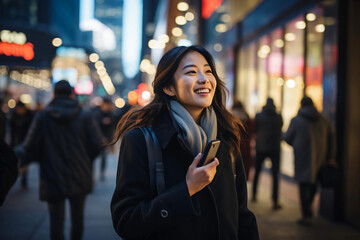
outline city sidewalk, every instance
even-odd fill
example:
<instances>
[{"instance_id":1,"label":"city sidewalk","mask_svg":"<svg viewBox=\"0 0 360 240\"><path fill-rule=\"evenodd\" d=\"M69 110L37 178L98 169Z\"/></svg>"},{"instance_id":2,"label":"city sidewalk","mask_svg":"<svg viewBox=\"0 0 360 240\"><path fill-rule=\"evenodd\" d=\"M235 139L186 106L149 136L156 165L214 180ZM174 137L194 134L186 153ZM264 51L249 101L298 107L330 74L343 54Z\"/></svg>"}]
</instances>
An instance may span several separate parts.
<instances>
[{"instance_id":1,"label":"city sidewalk","mask_svg":"<svg viewBox=\"0 0 360 240\"><path fill-rule=\"evenodd\" d=\"M332 223L319 217L315 217L312 227L305 227L299 226L296 222L300 217L300 212L298 202L298 190L295 184L281 180L280 185L280 199L283 209L276 211L272 211L271 194L271 177L265 172L260 175L258 199L256 203L249 202L249 207L255 214L257 218L261 240L336 240L340 239L345 240L360 239L360 232L346 225ZM4 204L0 209L0 240L49 240L49 220L46 203L38 201L38 168L37 164L32 164L29 170L29 185L28 189L22 190L19 179L11 190ZM109 156L105 181L99 181L99 159L95 163L95 180L94 191L87 197L85 212L85 223L84 240L111 240L120 239L113 229L110 212L110 203L115 184L117 161L117 154ZM67 211L65 229L66 239L69 239L70 223L69 213ZM249 190L252 184L249 183Z\"/></svg>"},{"instance_id":2,"label":"city sidewalk","mask_svg":"<svg viewBox=\"0 0 360 240\"><path fill-rule=\"evenodd\" d=\"M249 207L254 213L257 219L259 230L261 240L347 240L353 240L360 239L360 231L357 230L347 225L332 222L319 216L318 217L319 194L315 195L313 210L315 215L311 226L307 227L301 226L296 223L301 217L299 198L299 193L297 184L282 179L280 180L279 195L280 193L279 201L283 208L274 212L272 208L271 192L272 188L272 178L270 172L262 172L259 182L259 190L256 203L250 202L252 182L248 183Z\"/></svg>"},{"instance_id":3,"label":"city sidewalk","mask_svg":"<svg viewBox=\"0 0 360 240\"><path fill-rule=\"evenodd\" d=\"M21 189L20 177L12 188L3 205L0 209L0 240L50 240L49 229L49 218L46 203L39 200L38 195L38 164L31 164L29 170L28 177L29 189ZM117 155L109 155L107 163L107 169L106 176L104 181L99 181L99 168L100 162L97 158L94 166L95 174L94 179L95 183L93 192L89 194L86 200L85 211L85 215L84 240L117 240L121 239L115 232L112 225L110 210L110 203L115 185L117 162ZM70 239L70 217L69 206L67 202L66 209L67 207L65 227L65 239Z\"/></svg>"}]
</instances>

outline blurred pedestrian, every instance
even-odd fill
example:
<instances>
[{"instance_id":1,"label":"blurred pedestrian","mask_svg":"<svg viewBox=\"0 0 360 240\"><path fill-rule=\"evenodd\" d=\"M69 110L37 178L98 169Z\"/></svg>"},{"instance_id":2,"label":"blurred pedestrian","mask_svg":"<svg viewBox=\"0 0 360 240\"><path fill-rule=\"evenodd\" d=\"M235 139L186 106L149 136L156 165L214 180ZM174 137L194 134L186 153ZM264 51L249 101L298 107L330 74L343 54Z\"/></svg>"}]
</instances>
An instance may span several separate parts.
<instances>
[{"instance_id":1,"label":"blurred pedestrian","mask_svg":"<svg viewBox=\"0 0 360 240\"><path fill-rule=\"evenodd\" d=\"M295 162L295 180L299 183L300 199L302 211L302 218L297 222L301 225L307 226L311 224L310 220L313 215L311 208L316 191L316 178L318 171L323 164L327 162L333 162L333 146L333 131L330 123L322 114L318 112L313 103L312 99L308 97L304 97L301 101L301 107L296 117L292 119L288 129L284 136L284 140L294 148Z\"/></svg>"},{"instance_id":2,"label":"blurred pedestrian","mask_svg":"<svg viewBox=\"0 0 360 240\"><path fill-rule=\"evenodd\" d=\"M280 151L281 131L283 123L281 115L276 112L276 108L273 102L273 98L268 98L266 104L260 113L256 114L255 119L255 130L256 148L255 169L255 173L253 182L252 201L256 203L257 188L259 176L265 159L270 158L272 165L271 169L273 182L272 190L273 210L281 209L278 199L279 172L280 168Z\"/></svg>"},{"instance_id":3,"label":"blurred pedestrian","mask_svg":"<svg viewBox=\"0 0 360 240\"><path fill-rule=\"evenodd\" d=\"M251 154L251 143L253 135L254 128L253 127L253 121L245 109L241 101L237 100L235 100L233 105L232 107L232 111L233 115L239 119L242 123L244 127L245 128L241 128L241 136L242 136L240 144L240 149L245 171L247 181L248 179L249 181L249 174L250 170L253 165L253 158Z\"/></svg>"},{"instance_id":4,"label":"blurred pedestrian","mask_svg":"<svg viewBox=\"0 0 360 240\"><path fill-rule=\"evenodd\" d=\"M92 191L92 163L100 151L102 136L99 128L91 113L82 109L76 99L71 86L67 81L61 80L55 84L54 93L54 98L47 107L42 110L37 114L26 138L24 144L24 149L27 155L26 159L21 165L25 165L32 161L38 161L40 166L40 200L47 202L50 216L50 227L51 239L64 239L65 201L67 198L70 202L71 214L71 239L81 239L83 234L84 222L84 211L86 195Z\"/></svg>"},{"instance_id":5,"label":"blurred pedestrian","mask_svg":"<svg viewBox=\"0 0 360 240\"><path fill-rule=\"evenodd\" d=\"M108 98L103 98L103 101L99 107L98 112L97 110L96 118L99 125L101 131L103 135L104 139L103 139L105 144L109 144L112 140L115 132L116 124L114 114L114 106L112 101ZM103 180L105 179L105 172L107 156L110 146L103 148L100 155L101 156L100 169L100 179Z\"/></svg>"},{"instance_id":6,"label":"blurred pedestrian","mask_svg":"<svg viewBox=\"0 0 360 240\"><path fill-rule=\"evenodd\" d=\"M3 99L0 98L0 137L1 139L5 139L6 133L6 114L4 112L2 106L3 108Z\"/></svg>"},{"instance_id":7,"label":"blurred pedestrian","mask_svg":"<svg viewBox=\"0 0 360 240\"><path fill-rule=\"evenodd\" d=\"M34 115L32 111L27 108L23 102L19 101L18 101L10 119L10 144L13 149L24 141L29 129L32 122L33 118ZM21 173L21 186L24 188L28 187L27 186L27 169L23 169Z\"/></svg>"},{"instance_id":8,"label":"blurred pedestrian","mask_svg":"<svg viewBox=\"0 0 360 240\"><path fill-rule=\"evenodd\" d=\"M5 199L8 192L15 182L17 178L18 174L18 161L13 151L5 142L3 138L0 138L0 206L2 205Z\"/></svg>"},{"instance_id":9,"label":"blurred pedestrian","mask_svg":"<svg viewBox=\"0 0 360 240\"><path fill-rule=\"evenodd\" d=\"M36 105L34 112L37 113L43 109L43 106L41 102L39 100L38 102L37 100Z\"/></svg>"},{"instance_id":10,"label":"blurred pedestrian","mask_svg":"<svg viewBox=\"0 0 360 240\"><path fill-rule=\"evenodd\" d=\"M210 240L215 239L259 239L255 216L247 207L246 179L242 163L236 164L234 170L231 156L238 156L241 123L228 112L224 106L225 92L225 85L218 77L212 57L202 46L180 46L170 50L160 59L154 81L155 99L144 107L134 107L128 111L119 123L116 135L122 138L119 159L116 186L111 204L111 209L114 228L121 237L127 239L206 239ZM160 144L163 159L165 188L160 194L149 180L147 148L143 133L139 127L151 126ZM222 141L213 161L203 166L198 166L206 143L217 138Z\"/></svg>"}]
</instances>

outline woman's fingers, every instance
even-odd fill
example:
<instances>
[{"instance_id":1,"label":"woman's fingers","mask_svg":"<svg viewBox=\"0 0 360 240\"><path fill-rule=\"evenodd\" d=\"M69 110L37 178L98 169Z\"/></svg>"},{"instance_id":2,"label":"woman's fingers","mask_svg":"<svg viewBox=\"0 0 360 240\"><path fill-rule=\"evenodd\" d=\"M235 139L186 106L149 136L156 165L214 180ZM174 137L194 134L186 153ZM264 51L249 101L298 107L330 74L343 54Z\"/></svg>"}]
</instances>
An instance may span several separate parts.
<instances>
[{"instance_id":1,"label":"woman's fingers","mask_svg":"<svg viewBox=\"0 0 360 240\"><path fill-rule=\"evenodd\" d=\"M219 160L215 157L213 161L204 166L205 167L209 168L207 169L217 167L219 164Z\"/></svg>"},{"instance_id":2,"label":"woman's fingers","mask_svg":"<svg viewBox=\"0 0 360 240\"><path fill-rule=\"evenodd\" d=\"M189 167L186 177L186 181L188 186L188 188L190 195L191 196L199 191L209 184L213 179L216 173L216 168L219 164L219 162L217 158L216 158L210 163L204 166L198 167L197 166L200 160L202 155L198 154L193 161L193 162Z\"/></svg>"},{"instance_id":3,"label":"woman's fingers","mask_svg":"<svg viewBox=\"0 0 360 240\"><path fill-rule=\"evenodd\" d=\"M202 155L203 154L199 153L198 154L194 159L191 165L190 166L190 167L195 168L196 168L201 159Z\"/></svg>"}]
</instances>

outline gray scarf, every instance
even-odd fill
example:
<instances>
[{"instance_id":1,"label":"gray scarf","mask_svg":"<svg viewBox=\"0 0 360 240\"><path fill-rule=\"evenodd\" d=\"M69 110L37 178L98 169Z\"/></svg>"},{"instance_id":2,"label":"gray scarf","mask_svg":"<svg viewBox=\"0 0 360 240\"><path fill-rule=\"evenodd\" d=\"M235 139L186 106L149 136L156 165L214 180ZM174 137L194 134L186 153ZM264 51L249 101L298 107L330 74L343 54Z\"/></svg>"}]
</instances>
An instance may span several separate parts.
<instances>
[{"instance_id":1,"label":"gray scarf","mask_svg":"<svg viewBox=\"0 0 360 240\"><path fill-rule=\"evenodd\" d=\"M200 126L196 123L188 111L177 101L171 100L170 103L171 112L179 127L180 133L181 136L187 146L192 153L194 157L200 152L203 152L208 141L216 139L217 135L217 120L215 112L212 107L205 108L200 121Z\"/></svg>"}]
</instances>

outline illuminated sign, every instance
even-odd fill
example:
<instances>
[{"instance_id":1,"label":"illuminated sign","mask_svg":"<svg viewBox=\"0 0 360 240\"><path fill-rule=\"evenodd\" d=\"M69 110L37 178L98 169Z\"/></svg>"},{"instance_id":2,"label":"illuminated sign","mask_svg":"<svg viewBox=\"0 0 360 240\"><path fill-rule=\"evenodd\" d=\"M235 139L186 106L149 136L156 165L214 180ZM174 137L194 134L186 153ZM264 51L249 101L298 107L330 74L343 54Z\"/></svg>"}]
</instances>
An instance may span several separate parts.
<instances>
[{"instance_id":1,"label":"illuminated sign","mask_svg":"<svg viewBox=\"0 0 360 240\"><path fill-rule=\"evenodd\" d=\"M26 60L29 61L33 59L35 54L34 51L34 46L31 42L26 42L26 36L24 33L20 32L6 30L2 30L0 33L0 40L1 38L0 47L0 55L12 56L17 57L21 57Z\"/></svg>"},{"instance_id":2,"label":"illuminated sign","mask_svg":"<svg viewBox=\"0 0 360 240\"><path fill-rule=\"evenodd\" d=\"M56 48L52 44L53 38L58 37L45 29L26 27L21 27L17 26L15 27L8 25L5 26L0 24L0 65L12 67L13 66L23 66L39 68L50 68L56 53Z\"/></svg>"},{"instance_id":3,"label":"illuminated sign","mask_svg":"<svg viewBox=\"0 0 360 240\"><path fill-rule=\"evenodd\" d=\"M217 8L222 4L222 0L202 0L202 16L204 19L208 19Z\"/></svg>"}]
</instances>

